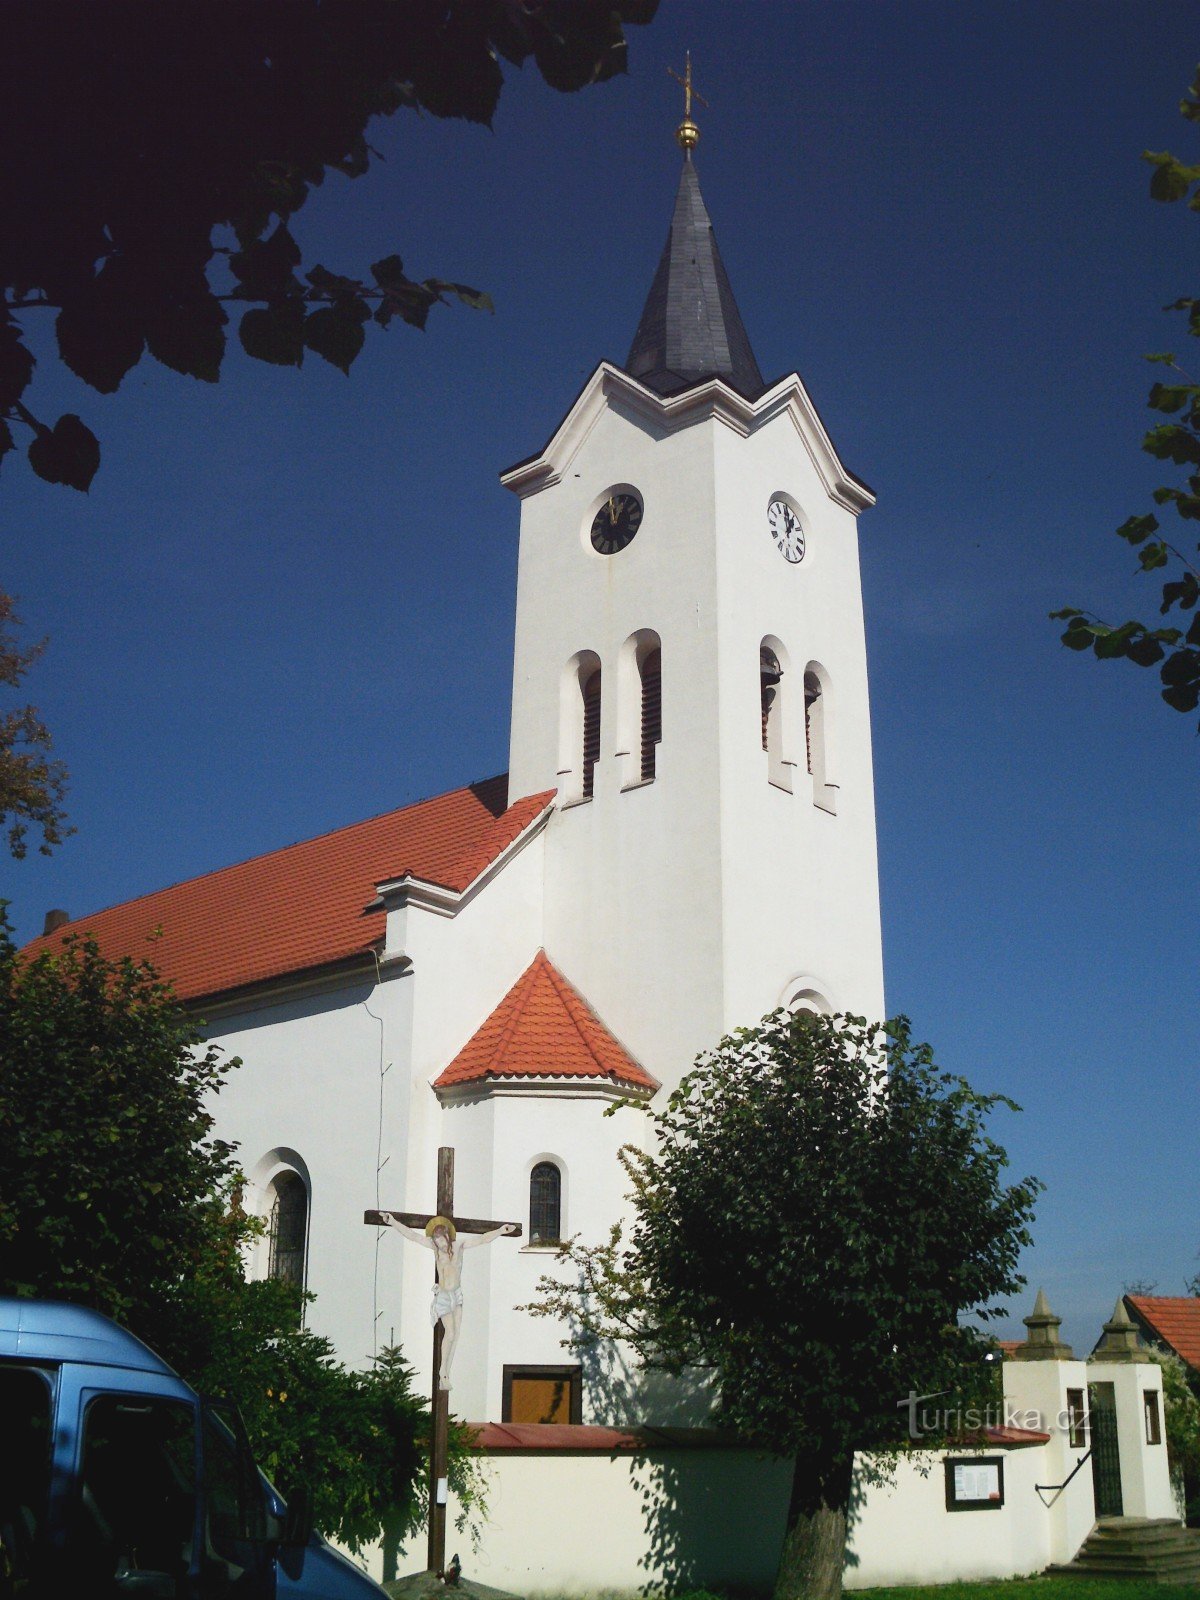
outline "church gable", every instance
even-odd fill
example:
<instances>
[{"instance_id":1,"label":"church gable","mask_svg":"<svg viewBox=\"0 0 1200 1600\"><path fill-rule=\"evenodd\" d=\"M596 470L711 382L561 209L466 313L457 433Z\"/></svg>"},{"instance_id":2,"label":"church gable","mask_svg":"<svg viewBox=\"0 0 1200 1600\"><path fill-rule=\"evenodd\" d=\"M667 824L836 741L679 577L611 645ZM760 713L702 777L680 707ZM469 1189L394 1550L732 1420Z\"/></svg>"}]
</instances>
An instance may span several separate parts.
<instances>
[{"instance_id":1,"label":"church gable","mask_svg":"<svg viewBox=\"0 0 1200 1600\"><path fill-rule=\"evenodd\" d=\"M71 934L94 937L108 956L148 957L184 1000L194 1000L343 961L379 947L384 938L386 913L375 889L382 881L405 877L461 893L545 811L554 794L533 794L508 805L508 776L501 775L178 884L67 924L27 946L30 954L59 947Z\"/></svg>"},{"instance_id":2,"label":"church gable","mask_svg":"<svg viewBox=\"0 0 1200 1600\"><path fill-rule=\"evenodd\" d=\"M531 965L432 1085L437 1093L503 1079L607 1080L633 1092L654 1092L658 1082L633 1059L551 962L543 951L539 951Z\"/></svg>"}]
</instances>

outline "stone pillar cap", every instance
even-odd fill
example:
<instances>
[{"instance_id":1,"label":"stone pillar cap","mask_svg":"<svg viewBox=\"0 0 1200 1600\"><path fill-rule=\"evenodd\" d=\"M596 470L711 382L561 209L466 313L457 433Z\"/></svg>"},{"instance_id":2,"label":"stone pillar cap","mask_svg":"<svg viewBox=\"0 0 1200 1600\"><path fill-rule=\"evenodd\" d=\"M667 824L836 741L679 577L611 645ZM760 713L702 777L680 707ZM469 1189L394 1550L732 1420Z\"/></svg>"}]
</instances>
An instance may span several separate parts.
<instances>
[{"instance_id":1,"label":"stone pillar cap","mask_svg":"<svg viewBox=\"0 0 1200 1600\"><path fill-rule=\"evenodd\" d=\"M1138 1330L1130 1318L1122 1295L1117 1299L1112 1318L1104 1326L1104 1333L1088 1361L1100 1363L1147 1363L1152 1361L1152 1356L1141 1340Z\"/></svg>"},{"instance_id":2,"label":"stone pillar cap","mask_svg":"<svg viewBox=\"0 0 1200 1600\"><path fill-rule=\"evenodd\" d=\"M1032 1313L1022 1320L1028 1331L1026 1339L1012 1352L1010 1359L1021 1361L1048 1360L1074 1360L1073 1349L1059 1339L1058 1332L1062 1320L1052 1312L1043 1289L1039 1289Z\"/></svg>"}]
</instances>

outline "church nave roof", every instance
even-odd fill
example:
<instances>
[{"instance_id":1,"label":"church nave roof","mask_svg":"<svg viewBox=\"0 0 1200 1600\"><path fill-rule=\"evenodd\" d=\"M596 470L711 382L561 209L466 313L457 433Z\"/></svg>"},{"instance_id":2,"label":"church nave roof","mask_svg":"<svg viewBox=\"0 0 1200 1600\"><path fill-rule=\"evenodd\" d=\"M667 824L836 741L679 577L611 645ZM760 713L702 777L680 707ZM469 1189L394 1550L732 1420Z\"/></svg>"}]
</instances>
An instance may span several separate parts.
<instances>
[{"instance_id":1,"label":"church nave roof","mask_svg":"<svg viewBox=\"0 0 1200 1600\"><path fill-rule=\"evenodd\" d=\"M408 876L458 892L466 888L542 813L554 798L554 790L525 797L508 805L508 775L501 775L194 878L68 923L24 947L29 955L60 947L68 935L93 935L107 956L149 959L182 1000L195 1000L358 956L383 941L386 915L375 894L376 884Z\"/></svg>"}]
</instances>

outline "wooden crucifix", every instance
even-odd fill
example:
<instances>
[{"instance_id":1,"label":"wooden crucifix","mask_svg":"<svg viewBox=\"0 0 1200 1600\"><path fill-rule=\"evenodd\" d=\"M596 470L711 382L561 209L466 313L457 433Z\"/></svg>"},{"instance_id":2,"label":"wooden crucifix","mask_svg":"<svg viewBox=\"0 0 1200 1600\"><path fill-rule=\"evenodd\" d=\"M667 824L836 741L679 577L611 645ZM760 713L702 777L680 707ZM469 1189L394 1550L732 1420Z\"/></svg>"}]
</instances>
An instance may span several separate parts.
<instances>
[{"instance_id":1,"label":"wooden crucifix","mask_svg":"<svg viewBox=\"0 0 1200 1600\"><path fill-rule=\"evenodd\" d=\"M428 1570L441 1575L445 1568L445 1535L448 1458L448 1402L451 1368L461 1325L463 1294L461 1285L462 1251L506 1235L520 1237L520 1224L454 1217L454 1150L450 1147L438 1148L437 1211L431 1215L369 1209L363 1214L366 1225L390 1226L411 1240L435 1252L435 1276L430 1318L433 1324L432 1425L429 1472Z\"/></svg>"}]
</instances>

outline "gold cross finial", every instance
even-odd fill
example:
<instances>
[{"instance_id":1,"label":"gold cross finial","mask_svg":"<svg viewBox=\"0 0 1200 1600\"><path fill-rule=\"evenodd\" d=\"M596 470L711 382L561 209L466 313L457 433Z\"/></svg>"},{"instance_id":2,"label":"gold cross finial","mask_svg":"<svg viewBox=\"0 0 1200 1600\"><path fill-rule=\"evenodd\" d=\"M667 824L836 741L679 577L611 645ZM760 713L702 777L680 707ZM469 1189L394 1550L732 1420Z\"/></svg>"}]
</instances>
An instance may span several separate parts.
<instances>
[{"instance_id":1,"label":"gold cross finial","mask_svg":"<svg viewBox=\"0 0 1200 1600\"><path fill-rule=\"evenodd\" d=\"M685 75L681 77L675 70L668 67L668 74L684 87L685 98L684 119L677 128L675 136L677 141L687 154L695 147L699 138L699 130L692 118L692 102L693 98L707 108L709 102L693 87L690 51L685 55Z\"/></svg>"}]
</instances>

